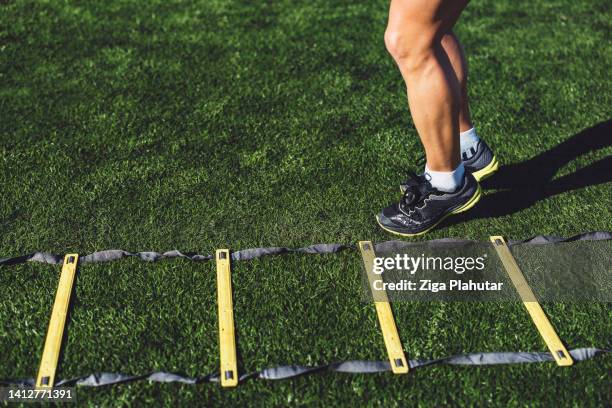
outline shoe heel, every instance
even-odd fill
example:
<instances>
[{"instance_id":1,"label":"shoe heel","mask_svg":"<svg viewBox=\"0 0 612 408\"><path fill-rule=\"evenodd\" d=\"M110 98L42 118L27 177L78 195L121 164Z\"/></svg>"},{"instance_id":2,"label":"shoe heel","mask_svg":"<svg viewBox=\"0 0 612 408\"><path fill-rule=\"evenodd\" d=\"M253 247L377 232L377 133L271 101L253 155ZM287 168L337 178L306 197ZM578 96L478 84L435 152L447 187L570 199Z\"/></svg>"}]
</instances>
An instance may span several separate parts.
<instances>
[{"instance_id":1,"label":"shoe heel","mask_svg":"<svg viewBox=\"0 0 612 408\"><path fill-rule=\"evenodd\" d=\"M480 170L473 173L472 174L477 181L481 181L493 175L499 168L499 162L496 156L494 155L491 161L487 166Z\"/></svg>"},{"instance_id":2,"label":"shoe heel","mask_svg":"<svg viewBox=\"0 0 612 408\"><path fill-rule=\"evenodd\" d=\"M453 210L452 214L458 214L460 213L468 210L475 206L481 198L482 194L482 190L480 186L481 185L478 185L477 190L467 203L460 207L454 210Z\"/></svg>"}]
</instances>

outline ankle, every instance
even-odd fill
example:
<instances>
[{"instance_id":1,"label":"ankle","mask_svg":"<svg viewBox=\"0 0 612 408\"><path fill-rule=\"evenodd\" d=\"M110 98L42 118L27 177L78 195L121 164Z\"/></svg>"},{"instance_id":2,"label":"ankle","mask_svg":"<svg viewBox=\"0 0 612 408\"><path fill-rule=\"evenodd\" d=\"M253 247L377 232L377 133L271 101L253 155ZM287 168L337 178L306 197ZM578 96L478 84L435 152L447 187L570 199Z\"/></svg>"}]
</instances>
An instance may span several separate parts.
<instances>
[{"instance_id":1,"label":"ankle","mask_svg":"<svg viewBox=\"0 0 612 408\"><path fill-rule=\"evenodd\" d=\"M475 127L472 128L460 133L460 146L461 154L468 153L468 156L471 156L470 149L476 150L476 146L480 140L479 136L477 134Z\"/></svg>"},{"instance_id":2,"label":"ankle","mask_svg":"<svg viewBox=\"0 0 612 408\"><path fill-rule=\"evenodd\" d=\"M452 171L434 171L429 169L427 165L425 167L425 176L432 186L437 189L444 192L452 192L458 189L462 185L465 175L465 171L463 163L461 163Z\"/></svg>"}]
</instances>

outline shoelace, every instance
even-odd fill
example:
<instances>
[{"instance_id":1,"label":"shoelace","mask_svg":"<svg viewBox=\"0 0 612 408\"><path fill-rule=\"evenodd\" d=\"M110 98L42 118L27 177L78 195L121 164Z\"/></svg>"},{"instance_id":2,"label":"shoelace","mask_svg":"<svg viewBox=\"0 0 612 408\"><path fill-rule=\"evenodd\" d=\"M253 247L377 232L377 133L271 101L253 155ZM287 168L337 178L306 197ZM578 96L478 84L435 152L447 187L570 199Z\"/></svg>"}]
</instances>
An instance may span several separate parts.
<instances>
[{"instance_id":1,"label":"shoelace","mask_svg":"<svg viewBox=\"0 0 612 408\"><path fill-rule=\"evenodd\" d=\"M412 170L408 170L406 179L405 180L402 184L403 185L409 185L414 184L414 181L419 178L416 176L416 172ZM426 162L426 157L423 153L418 159L417 158L416 165L418 169L422 169L424 166Z\"/></svg>"},{"instance_id":2,"label":"shoelace","mask_svg":"<svg viewBox=\"0 0 612 408\"><path fill-rule=\"evenodd\" d=\"M399 205L405 210L412 210L433 192L437 191L423 175L418 175L413 171L409 171L407 175L408 177L406 181L406 189Z\"/></svg>"}]
</instances>

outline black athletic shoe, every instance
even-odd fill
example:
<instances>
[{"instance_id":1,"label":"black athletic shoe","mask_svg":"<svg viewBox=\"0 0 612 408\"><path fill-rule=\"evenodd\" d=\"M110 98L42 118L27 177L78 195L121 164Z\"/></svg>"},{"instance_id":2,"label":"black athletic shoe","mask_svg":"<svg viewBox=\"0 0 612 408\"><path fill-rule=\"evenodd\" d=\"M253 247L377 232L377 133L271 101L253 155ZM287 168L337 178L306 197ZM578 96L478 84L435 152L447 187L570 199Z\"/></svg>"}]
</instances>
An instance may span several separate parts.
<instances>
[{"instance_id":1,"label":"black athletic shoe","mask_svg":"<svg viewBox=\"0 0 612 408\"><path fill-rule=\"evenodd\" d=\"M403 196L398 204L391 205L383 210L377 217L378 224L384 229L392 233L404 236L414 236L423 234L429 231L450 215L460 213L473 207L479 200L481 196L481 190L477 181L470 173L466 172L463 183L456 191L450 193L439 191L430 184L423 175L411 174Z\"/></svg>"},{"instance_id":2,"label":"black athletic shoe","mask_svg":"<svg viewBox=\"0 0 612 408\"><path fill-rule=\"evenodd\" d=\"M480 140L475 147L470 148L469 152L462 152L462 161L466 171L472 174L477 181L481 181L493 175L499 169L499 163L491 148L482 140ZM402 194L410 184L414 184L414 180L409 178L399 186ZM425 160L424 155L419 164L424 164Z\"/></svg>"},{"instance_id":3,"label":"black athletic shoe","mask_svg":"<svg viewBox=\"0 0 612 408\"><path fill-rule=\"evenodd\" d=\"M483 140L479 140L475 148L473 147L469 149L471 151L462 153L462 161L465 167L465 170L471 173L477 181L483 180L494 174L499 169L499 163L493 152L487 144Z\"/></svg>"}]
</instances>

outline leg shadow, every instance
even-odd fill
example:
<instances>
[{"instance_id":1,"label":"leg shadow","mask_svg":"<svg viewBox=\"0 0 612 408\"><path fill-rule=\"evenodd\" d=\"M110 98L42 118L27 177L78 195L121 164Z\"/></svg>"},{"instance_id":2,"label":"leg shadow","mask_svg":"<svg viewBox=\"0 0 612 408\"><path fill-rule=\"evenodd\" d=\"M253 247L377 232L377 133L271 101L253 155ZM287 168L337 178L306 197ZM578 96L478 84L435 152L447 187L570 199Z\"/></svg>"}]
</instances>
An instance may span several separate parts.
<instances>
[{"instance_id":1,"label":"leg shadow","mask_svg":"<svg viewBox=\"0 0 612 408\"><path fill-rule=\"evenodd\" d=\"M612 146L612 119L586 129L568 139L551 149L523 162L502 166L495 175L481 183L483 190L501 190L483 196L480 202L474 209L451 219L446 226L473 219L497 217L513 214L528 208L540 201L555 195L589 186L607 183L612 181L612 155L578 170L574 173L552 180L556 173L564 166L578 157L607 147Z\"/></svg>"}]
</instances>

